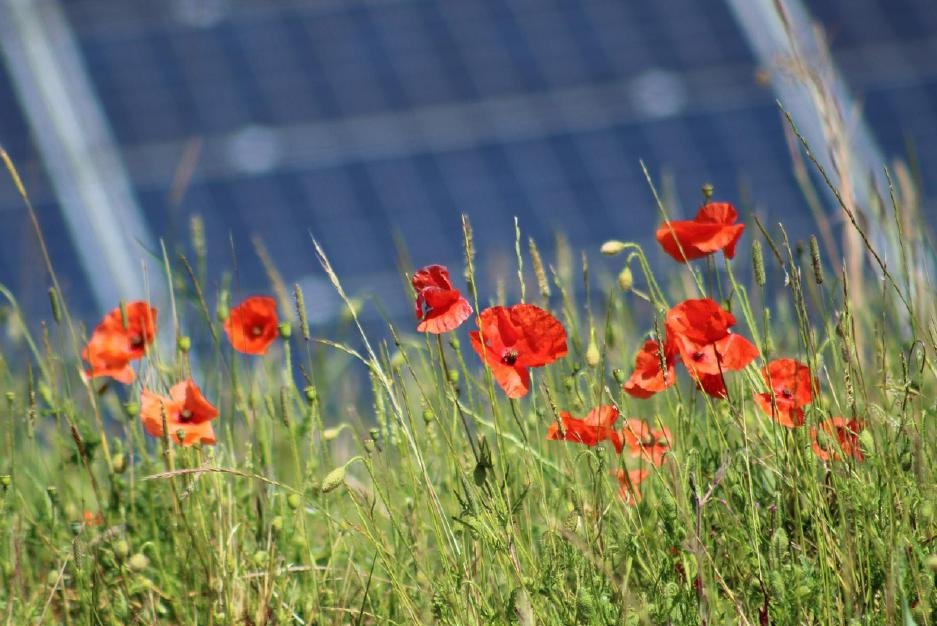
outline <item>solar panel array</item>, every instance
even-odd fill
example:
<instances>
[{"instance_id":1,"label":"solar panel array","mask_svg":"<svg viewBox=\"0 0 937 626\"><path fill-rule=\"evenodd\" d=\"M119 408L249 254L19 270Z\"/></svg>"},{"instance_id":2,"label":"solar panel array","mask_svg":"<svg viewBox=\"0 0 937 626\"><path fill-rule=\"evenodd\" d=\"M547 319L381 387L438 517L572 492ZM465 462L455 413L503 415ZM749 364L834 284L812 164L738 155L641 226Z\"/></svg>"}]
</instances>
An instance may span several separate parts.
<instances>
[{"instance_id":1,"label":"solar panel array","mask_svg":"<svg viewBox=\"0 0 937 626\"><path fill-rule=\"evenodd\" d=\"M688 213L699 202L702 182L713 182L720 196L779 219L800 236L811 231L811 219L792 178L787 148L772 92L756 83L757 63L723 2L591 0L284 0L260 3L247 0L154 0L141 1L67 0L64 4L99 97L124 156L138 197L155 235L181 238L191 213L206 218L212 268L231 268L229 236L238 257L238 278L242 291L262 289L267 279L251 251L251 234L262 238L287 280L319 285L308 232L319 238L352 288L369 288L389 302L397 298L395 233L399 235L417 263L460 263L460 213L471 217L487 272L504 274L513 253L514 215L525 231L547 244L554 229L564 230L574 247L593 249L610 235L649 243L658 217L637 161L644 158L655 177L669 171L674 195ZM937 171L937 12L928 0L831 0L809 3L832 34L833 50L889 156L906 152L905 138L913 137L925 185L933 190ZM73 257L44 182L37 193L50 240L65 264ZM1 140L29 163L34 156L20 115L0 116ZM198 145L199 163L182 200L175 204L169 192L181 158ZM27 254L15 247L1 251L0 278L24 288L30 281L21 274ZM9 189L0 191L0 211L20 215ZM0 86L0 106L17 110L5 79Z\"/></svg>"}]
</instances>

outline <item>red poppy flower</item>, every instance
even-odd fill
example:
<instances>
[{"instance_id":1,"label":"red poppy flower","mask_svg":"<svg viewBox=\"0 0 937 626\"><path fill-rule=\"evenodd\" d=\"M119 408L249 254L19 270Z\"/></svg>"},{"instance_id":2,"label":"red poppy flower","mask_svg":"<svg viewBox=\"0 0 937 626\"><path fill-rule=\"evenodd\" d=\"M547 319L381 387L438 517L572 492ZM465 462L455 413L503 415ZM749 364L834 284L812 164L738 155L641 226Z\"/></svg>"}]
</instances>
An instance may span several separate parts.
<instances>
[{"instance_id":1,"label":"red poppy flower","mask_svg":"<svg viewBox=\"0 0 937 626\"><path fill-rule=\"evenodd\" d=\"M717 375L723 372L742 369L758 356L758 350L751 342L728 329L736 323L735 317L711 299L690 299L677 305L668 311L665 321L668 338L675 346L691 375L699 381L705 375Z\"/></svg>"},{"instance_id":2,"label":"red poppy flower","mask_svg":"<svg viewBox=\"0 0 937 626\"><path fill-rule=\"evenodd\" d=\"M245 354L256 355L264 355L277 336L279 331L278 327L279 323L274 299L267 296L251 296L230 311L229 316L224 324L224 329L234 349Z\"/></svg>"},{"instance_id":3,"label":"red poppy flower","mask_svg":"<svg viewBox=\"0 0 937 626\"><path fill-rule=\"evenodd\" d=\"M143 426L147 433L155 437L163 437L163 419L164 413L170 439L189 447L199 441L204 444L214 444L216 439L210 422L218 416L218 411L202 394L200 390L190 378L175 385L170 389L169 399L144 389L141 394L140 413Z\"/></svg>"},{"instance_id":4,"label":"red poppy flower","mask_svg":"<svg viewBox=\"0 0 937 626\"><path fill-rule=\"evenodd\" d=\"M144 301L135 301L125 304L126 326L119 306L112 310L99 322L82 352L82 359L89 363L90 369L85 373L88 378L108 376L119 382L130 384L136 376L129 362L144 356L147 347L155 339L157 310Z\"/></svg>"},{"instance_id":5,"label":"red poppy flower","mask_svg":"<svg viewBox=\"0 0 937 626\"><path fill-rule=\"evenodd\" d=\"M763 377L773 391L773 398L771 393L758 393L754 395L755 402L763 412L772 417L783 426L790 428L802 426L804 422L804 414L803 407L812 401L815 380L811 375L809 367L793 359L781 358L770 362L762 371Z\"/></svg>"},{"instance_id":6,"label":"red poppy flower","mask_svg":"<svg viewBox=\"0 0 937 626\"><path fill-rule=\"evenodd\" d=\"M864 461L864 456L860 447L858 436L864 428L864 424L860 421L853 419L848 420L842 417L834 417L823 422L818 427L811 427L812 448L817 457L825 461L842 459L843 455L852 457L859 461Z\"/></svg>"},{"instance_id":7,"label":"red poppy flower","mask_svg":"<svg viewBox=\"0 0 937 626\"><path fill-rule=\"evenodd\" d=\"M709 396L720 399L725 399L729 396L725 385L725 381L722 374L701 374L695 380L698 389L702 390Z\"/></svg>"},{"instance_id":8,"label":"red poppy flower","mask_svg":"<svg viewBox=\"0 0 937 626\"><path fill-rule=\"evenodd\" d=\"M679 262L684 262L700 258L721 250L731 259L735 256L735 249L744 229L744 224L737 224L738 214L732 204L720 202L707 204L701 207L697 215L693 220L671 221L660 226L656 233L656 237L666 253Z\"/></svg>"},{"instance_id":9,"label":"red poppy flower","mask_svg":"<svg viewBox=\"0 0 937 626\"><path fill-rule=\"evenodd\" d=\"M641 501L643 496L640 490L640 485L650 476L650 472L646 469L639 469L627 471L623 469L617 469L617 476L619 483L619 493L624 502L628 505L634 506Z\"/></svg>"},{"instance_id":10,"label":"red poppy flower","mask_svg":"<svg viewBox=\"0 0 937 626\"><path fill-rule=\"evenodd\" d=\"M665 455L671 448L672 437L668 428L664 427L653 430L647 422L635 419L628 419L622 434L624 445L628 447L632 456L640 456L656 466L662 465Z\"/></svg>"},{"instance_id":11,"label":"red poppy flower","mask_svg":"<svg viewBox=\"0 0 937 626\"><path fill-rule=\"evenodd\" d=\"M411 282L416 293L415 312L418 321L417 331L439 334L453 330L462 324L471 314L473 309L459 291L453 288L447 268L440 265L430 265L414 273Z\"/></svg>"},{"instance_id":12,"label":"red poppy flower","mask_svg":"<svg viewBox=\"0 0 937 626\"><path fill-rule=\"evenodd\" d=\"M584 419L575 418L569 412L561 412L559 416L563 427L563 433L560 432L559 424L555 422L551 423L548 429L547 440L562 440L579 443L589 446L595 446L607 439L611 440L617 451L620 452L621 442L613 426L619 416L619 412L615 407L604 405L591 410Z\"/></svg>"},{"instance_id":13,"label":"red poppy flower","mask_svg":"<svg viewBox=\"0 0 937 626\"><path fill-rule=\"evenodd\" d=\"M85 525L89 527L98 526L103 524L104 520L103 516L101 512L96 513L86 509L83 513L83 520Z\"/></svg>"},{"instance_id":14,"label":"red poppy flower","mask_svg":"<svg viewBox=\"0 0 937 626\"><path fill-rule=\"evenodd\" d=\"M470 338L473 348L491 369L495 379L509 398L518 398L528 394L530 382L528 368L545 366L567 355L566 333L560 322L545 310L530 304L518 304L510 307L496 306L482 311L478 320L480 331L471 331Z\"/></svg>"},{"instance_id":15,"label":"red poppy flower","mask_svg":"<svg viewBox=\"0 0 937 626\"><path fill-rule=\"evenodd\" d=\"M674 353L670 349L672 344L665 344L665 358L666 372L661 370L661 361L658 342L648 339L635 358L635 368L629 380L625 382L624 389L628 394L641 399L645 399L673 385L675 381L675 374L673 361Z\"/></svg>"}]
</instances>

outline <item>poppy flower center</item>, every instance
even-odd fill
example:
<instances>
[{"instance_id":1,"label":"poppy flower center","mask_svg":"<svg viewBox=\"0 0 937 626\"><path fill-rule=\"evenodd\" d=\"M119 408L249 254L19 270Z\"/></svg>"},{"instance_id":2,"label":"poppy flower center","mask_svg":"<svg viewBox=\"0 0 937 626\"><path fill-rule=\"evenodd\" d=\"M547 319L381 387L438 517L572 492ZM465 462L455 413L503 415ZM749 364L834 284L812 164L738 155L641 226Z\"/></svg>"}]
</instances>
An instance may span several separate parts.
<instances>
[{"instance_id":1,"label":"poppy flower center","mask_svg":"<svg viewBox=\"0 0 937 626\"><path fill-rule=\"evenodd\" d=\"M130 336L130 342L131 348L136 349L141 349L144 345L144 339L140 334L135 334Z\"/></svg>"},{"instance_id":2,"label":"poppy flower center","mask_svg":"<svg viewBox=\"0 0 937 626\"><path fill-rule=\"evenodd\" d=\"M648 434L642 438L641 443L642 446L647 447L653 446L656 442L654 436Z\"/></svg>"},{"instance_id":3,"label":"poppy flower center","mask_svg":"<svg viewBox=\"0 0 937 626\"><path fill-rule=\"evenodd\" d=\"M263 331L262 327L259 325L254 325L251 329L251 334L256 337L261 335Z\"/></svg>"},{"instance_id":4,"label":"poppy flower center","mask_svg":"<svg viewBox=\"0 0 937 626\"><path fill-rule=\"evenodd\" d=\"M705 354L700 351L696 351L698 352L694 352L691 356L692 360L696 362L702 362L705 358Z\"/></svg>"},{"instance_id":5,"label":"poppy flower center","mask_svg":"<svg viewBox=\"0 0 937 626\"><path fill-rule=\"evenodd\" d=\"M192 413L189 409L185 409L181 411L180 416L180 421L184 422L189 421L192 417Z\"/></svg>"},{"instance_id":6,"label":"poppy flower center","mask_svg":"<svg viewBox=\"0 0 937 626\"><path fill-rule=\"evenodd\" d=\"M516 349L508 349L503 355L501 360L503 364L513 366L517 362L519 355Z\"/></svg>"},{"instance_id":7,"label":"poppy flower center","mask_svg":"<svg viewBox=\"0 0 937 626\"><path fill-rule=\"evenodd\" d=\"M793 393L790 389L785 388L781 391L781 396L785 399L790 401L793 397Z\"/></svg>"}]
</instances>

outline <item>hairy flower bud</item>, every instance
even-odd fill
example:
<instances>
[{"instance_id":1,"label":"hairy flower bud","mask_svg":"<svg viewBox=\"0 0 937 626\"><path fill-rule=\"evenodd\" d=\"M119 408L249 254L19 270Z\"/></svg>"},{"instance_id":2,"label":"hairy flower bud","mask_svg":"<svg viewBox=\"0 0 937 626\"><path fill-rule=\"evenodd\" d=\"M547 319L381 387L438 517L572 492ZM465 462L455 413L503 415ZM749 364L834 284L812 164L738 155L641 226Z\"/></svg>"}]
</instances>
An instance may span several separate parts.
<instances>
[{"instance_id":1,"label":"hairy flower bud","mask_svg":"<svg viewBox=\"0 0 937 626\"><path fill-rule=\"evenodd\" d=\"M619 254L624 251L627 247L625 243L618 240L609 240L602 244L600 250L603 255L610 256L614 256Z\"/></svg>"}]
</instances>

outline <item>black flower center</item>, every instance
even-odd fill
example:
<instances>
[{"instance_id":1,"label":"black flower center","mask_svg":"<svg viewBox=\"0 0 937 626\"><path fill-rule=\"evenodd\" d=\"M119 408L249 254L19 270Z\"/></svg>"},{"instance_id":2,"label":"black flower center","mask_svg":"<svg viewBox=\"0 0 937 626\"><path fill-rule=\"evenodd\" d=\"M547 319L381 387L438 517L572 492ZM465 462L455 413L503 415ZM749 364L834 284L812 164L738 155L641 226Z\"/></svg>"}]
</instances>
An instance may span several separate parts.
<instances>
[{"instance_id":1,"label":"black flower center","mask_svg":"<svg viewBox=\"0 0 937 626\"><path fill-rule=\"evenodd\" d=\"M256 325L251 328L251 332L253 336L257 337L261 335L263 331L262 327L260 325Z\"/></svg>"},{"instance_id":2,"label":"black flower center","mask_svg":"<svg viewBox=\"0 0 937 626\"><path fill-rule=\"evenodd\" d=\"M696 362L700 362L704 360L705 359L705 355L702 351L698 351L693 353L691 358Z\"/></svg>"},{"instance_id":3,"label":"black flower center","mask_svg":"<svg viewBox=\"0 0 937 626\"><path fill-rule=\"evenodd\" d=\"M143 337L139 334L135 334L130 336L130 342L131 348L135 349L139 349L144 347L145 342Z\"/></svg>"},{"instance_id":4,"label":"black flower center","mask_svg":"<svg viewBox=\"0 0 937 626\"><path fill-rule=\"evenodd\" d=\"M513 366L516 362L519 356L517 350L513 349L508 349L503 355L501 360L503 364Z\"/></svg>"},{"instance_id":5,"label":"black flower center","mask_svg":"<svg viewBox=\"0 0 937 626\"><path fill-rule=\"evenodd\" d=\"M781 392L781 396L785 399L790 400L793 398L793 393L790 389L784 388Z\"/></svg>"},{"instance_id":6,"label":"black flower center","mask_svg":"<svg viewBox=\"0 0 937 626\"><path fill-rule=\"evenodd\" d=\"M187 422L192 419L192 414L190 410L186 409L183 409L180 413L180 422Z\"/></svg>"}]
</instances>

